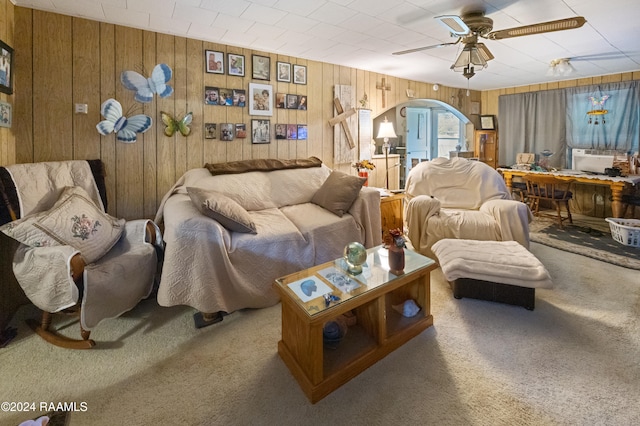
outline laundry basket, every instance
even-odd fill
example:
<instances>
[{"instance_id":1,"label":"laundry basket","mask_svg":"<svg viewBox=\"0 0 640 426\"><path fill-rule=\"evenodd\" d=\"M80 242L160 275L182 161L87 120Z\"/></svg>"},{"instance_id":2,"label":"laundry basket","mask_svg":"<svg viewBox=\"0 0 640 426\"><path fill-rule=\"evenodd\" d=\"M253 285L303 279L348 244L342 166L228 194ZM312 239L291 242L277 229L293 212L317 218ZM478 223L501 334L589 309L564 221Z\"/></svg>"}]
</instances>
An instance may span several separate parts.
<instances>
[{"instance_id":1,"label":"laundry basket","mask_svg":"<svg viewBox=\"0 0 640 426\"><path fill-rule=\"evenodd\" d=\"M605 220L610 224L610 228L613 239L622 244L628 246L636 247L636 248L640 247L640 220L634 219L606 218Z\"/></svg>"}]
</instances>

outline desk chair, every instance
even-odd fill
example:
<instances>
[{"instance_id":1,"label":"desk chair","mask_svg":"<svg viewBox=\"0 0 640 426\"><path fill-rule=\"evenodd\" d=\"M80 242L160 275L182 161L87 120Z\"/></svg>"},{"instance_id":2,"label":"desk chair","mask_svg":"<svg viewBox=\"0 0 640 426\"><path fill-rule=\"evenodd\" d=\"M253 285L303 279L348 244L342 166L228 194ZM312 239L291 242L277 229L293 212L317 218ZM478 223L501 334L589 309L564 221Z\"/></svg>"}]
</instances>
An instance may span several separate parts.
<instances>
[{"instance_id":1,"label":"desk chair","mask_svg":"<svg viewBox=\"0 0 640 426\"><path fill-rule=\"evenodd\" d=\"M561 229L563 221L567 220L573 224L569 204L569 200L573 199L570 189L573 180L564 180L551 175L539 174L528 174L523 177L526 184L526 195L531 210L535 216L547 215L546 216L556 217L556 214L544 214L539 211L541 201L548 201L555 205L558 223ZM565 206L567 216L563 217L561 213L561 205Z\"/></svg>"}]
</instances>

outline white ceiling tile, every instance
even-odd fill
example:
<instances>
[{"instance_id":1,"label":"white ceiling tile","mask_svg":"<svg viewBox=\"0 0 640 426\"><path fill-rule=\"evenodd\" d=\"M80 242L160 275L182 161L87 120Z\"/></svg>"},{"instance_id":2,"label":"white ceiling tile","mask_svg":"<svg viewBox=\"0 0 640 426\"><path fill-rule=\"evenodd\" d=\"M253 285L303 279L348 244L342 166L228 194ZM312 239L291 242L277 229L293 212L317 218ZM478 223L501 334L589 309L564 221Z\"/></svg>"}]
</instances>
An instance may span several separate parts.
<instances>
[{"instance_id":1,"label":"white ceiling tile","mask_svg":"<svg viewBox=\"0 0 640 426\"><path fill-rule=\"evenodd\" d=\"M277 26L293 31L303 32L313 27L319 23L318 21L292 13L287 13L281 20L277 22Z\"/></svg>"},{"instance_id":2,"label":"white ceiling tile","mask_svg":"<svg viewBox=\"0 0 640 426\"><path fill-rule=\"evenodd\" d=\"M251 4L242 14L241 17L245 19L254 20L254 21L269 24L277 22L286 16L286 12L270 8L255 4Z\"/></svg>"},{"instance_id":3,"label":"white ceiling tile","mask_svg":"<svg viewBox=\"0 0 640 426\"><path fill-rule=\"evenodd\" d=\"M175 4L175 0L127 0L127 9L140 12L147 12L151 11L151 15L170 17L172 16Z\"/></svg>"},{"instance_id":4,"label":"white ceiling tile","mask_svg":"<svg viewBox=\"0 0 640 426\"><path fill-rule=\"evenodd\" d=\"M222 14L238 17L249 7L251 3L245 0L235 0L231 1L227 0L202 0L200 7L206 9L218 12Z\"/></svg>"},{"instance_id":5,"label":"white ceiling tile","mask_svg":"<svg viewBox=\"0 0 640 426\"><path fill-rule=\"evenodd\" d=\"M307 16L314 11L326 3L326 1L322 0L311 1L289 0L278 0L274 6L276 8L291 13L302 16Z\"/></svg>"},{"instance_id":6,"label":"white ceiling tile","mask_svg":"<svg viewBox=\"0 0 640 426\"><path fill-rule=\"evenodd\" d=\"M255 36L255 37L259 38L276 39L285 33L286 29L281 27L276 27L256 22L250 28L245 31L246 34Z\"/></svg>"},{"instance_id":7,"label":"white ceiling tile","mask_svg":"<svg viewBox=\"0 0 640 426\"><path fill-rule=\"evenodd\" d=\"M191 22L187 21L182 21L155 14L150 14L150 20L149 29L156 32L181 35L179 34L186 34L191 26Z\"/></svg>"},{"instance_id":8,"label":"white ceiling tile","mask_svg":"<svg viewBox=\"0 0 640 426\"><path fill-rule=\"evenodd\" d=\"M173 14L173 18L180 20L187 20L199 25L206 26L211 25L215 20L218 14L217 12L196 7L186 5L181 7L176 7Z\"/></svg>"},{"instance_id":9,"label":"white ceiling tile","mask_svg":"<svg viewBox=\"0 0 640 426\"><path fill-rule=\"evenodd\" d=\"M57 0L53 2L53 4L56 11L73 9L76 16L84 17L92 19L105 19L106 16L102 6L99 2L95 2L79 3L73 0ZM121 9L119 9L121 14Z\"/></svg>"},{"instance_id":10,"label":"white ceiling tile","mask_svg":"<svg viewBox=\"0 0 640 426\"><path fill-rule=\"evenodd\" d=\"M235 16L231 16L220 13L213 22L212 26L218 28L222 28L228 30L232 30L238 32L244 32L248 30L256 22L249 20L240 18Z\"/></svg>"},{"instance_id":11,"label":"white ceiling tile","mask_svg":"<svg viewBox=\"0 0 640 426\"><path fill-rule=\"evenodd\" d=\"M106 19L111 22L118 22L120 25L129 26L136 28L149 28L150 16L149 13L134 11L129 11L123 15L122 9L120 8L103 5L103 8Z\"/></svg>"},{"instance_id":12,"label":"white ceiling tile","mask_svg":"<svg viewBox=\"0 0 640 426\"><path fill-rule=\"evenodd\" d=\"M227 34L227 30L222 28L218 28L211 26L205 26L196 24L192 24L189 28L187 34L188 36L196 39L209 41L216 42L221 39Z\"/></svg>"},{"instance_id":13,"label":"white ceiling tile","mask_svg":"<svg viewBox=\"0 0 640 426\"><path fill-rule=\"evenodd\" d=\"M326 3L320 7L309 15L309 17L326 23L338 24L354 16L357 13L345 7L338 5L334 3Z\"/></svg>"}]
</instances>

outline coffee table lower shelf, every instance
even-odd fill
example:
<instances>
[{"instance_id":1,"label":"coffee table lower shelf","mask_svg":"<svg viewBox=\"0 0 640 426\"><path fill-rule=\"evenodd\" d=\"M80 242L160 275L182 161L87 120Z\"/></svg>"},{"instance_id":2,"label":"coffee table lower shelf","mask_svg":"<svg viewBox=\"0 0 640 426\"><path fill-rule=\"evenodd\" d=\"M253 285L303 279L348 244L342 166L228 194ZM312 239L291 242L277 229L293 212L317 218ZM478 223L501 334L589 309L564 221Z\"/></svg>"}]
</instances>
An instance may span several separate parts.
<instances>
[{"instance_id":1,"label":"coffee table lower shelf","mask_svg":"<svg viewBox=\"0 0 640 426\"><path fill-rule=\"evenodd\" d=\"M360 347L352 354L344 354L344 358L333 354L338 354L342 346L359 347L353 342L354 328L349 328L349 333L341 343L339 347L333 350L329 349L324 350L324 376L320 382L314 384L306 374L282 340L278 342L278 353L291 372L310 401L314 404L328 395L335 390L355 377L362 372L429 327L433 324L433 316L429 315L410 325L400 333L393 336L381 345L376 345L374 341L365 348ZM366 334L363 329L359 334Z\"/></svg>"}]
</instances>

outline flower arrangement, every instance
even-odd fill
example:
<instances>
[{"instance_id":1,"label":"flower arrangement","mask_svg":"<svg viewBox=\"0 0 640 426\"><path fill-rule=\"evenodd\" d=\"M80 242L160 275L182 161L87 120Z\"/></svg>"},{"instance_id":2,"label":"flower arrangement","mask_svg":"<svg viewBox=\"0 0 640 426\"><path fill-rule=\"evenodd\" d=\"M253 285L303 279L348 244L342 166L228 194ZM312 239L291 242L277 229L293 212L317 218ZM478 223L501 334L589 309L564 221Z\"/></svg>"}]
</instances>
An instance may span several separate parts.
<instances>
[{"instance_id":1,"label":"flower arrangement","mask_svg":"<svg viewBox=\"0 0 640 426\"><path fill-rule=\"evenodd\" d=\"M358 171L363 170L371 170L375 169L375 164L374 164L368 160L364 159L353 164L352 167L356 168Z\"/></svg>"},{"instance_id":2,"label":"flower arrangement","mask_svg":"<svg viewBox=\"0 0 640 426\"><path fill-rule=\"evenodd\" d=\"M402 230L399 228L395 228L397 229L393 229L389 230L389 246L392 242L396 247L402 248L406 247L406 243Z\"/></svg>"}]
</instances>

